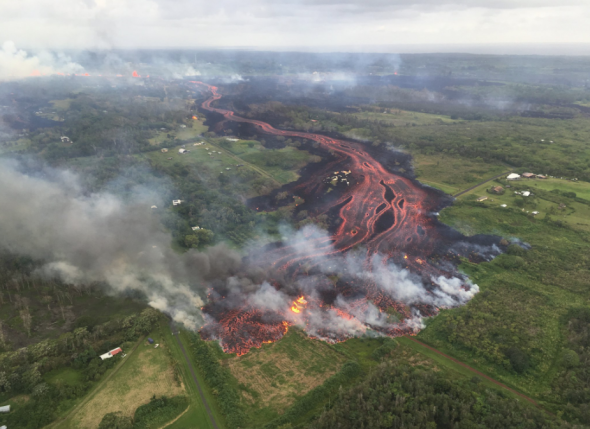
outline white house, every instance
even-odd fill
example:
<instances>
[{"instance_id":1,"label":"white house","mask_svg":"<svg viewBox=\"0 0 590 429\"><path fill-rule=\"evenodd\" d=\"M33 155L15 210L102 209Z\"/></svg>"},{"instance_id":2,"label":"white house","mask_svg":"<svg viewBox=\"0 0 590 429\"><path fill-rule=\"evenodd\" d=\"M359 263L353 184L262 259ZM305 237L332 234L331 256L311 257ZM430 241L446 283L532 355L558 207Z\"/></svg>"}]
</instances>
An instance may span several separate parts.
<instances>
[{"instance_id":1,"label":"white house","mask_svg":"<svg viewBox=\"0 0 590 429\"><path fill-rule=\"evenodd\" d=\"M191 229L194 231L202 229L198 226L193 226L195 227L191 227Z\"/></svg>"},{"instance_id":2,"label":"white house","mask_svg":"<svg viewBox=\"0 0 590 429\"><path fill-rule=\"evenodd\" d=\"M6 413L10 412L10 405L8 405L0 407L0 413Z\"/></svg>"},{"instance_id":3,"label":"white house","mask_svg":"<svg viewBox=\"0 0 590 429\"><path fill-rule=\"evenodd\" d=\"M182 200L173 200L173 206L176 206L181 204Z\"/></svg>"},{"instance_id":4,"label":"white house","mask_svg":"<svg viewBox=\"0 0 590 429\"><path fill-rule=\"evenodd\" d=\"M180 150L179 148L179 153L182 154L186 153L187 151L186 149L182 148Z\"/></svg>"},{"instance_id":5,"label":"white house","mask_svg":"<svg viewBox=\"0 0 590 429\"><path fill-rule=\"evenodd\" d=\"M521 176L520 175L515 173L512 173L507 176L507 180L516 180L520 179Z\"/></svg>"},{"instance_id":6,"label":"white house","mask_svg":"<svg viewBox=\"0 0 590 429\"><path fill-rule=\"evenodd\" d=\"M103 360L111 358L117 354L118 354L122 352L122 350L119 346L118 348L112 350L102 355L100 355L100 358Z\"/></svg>"}]
</instances>

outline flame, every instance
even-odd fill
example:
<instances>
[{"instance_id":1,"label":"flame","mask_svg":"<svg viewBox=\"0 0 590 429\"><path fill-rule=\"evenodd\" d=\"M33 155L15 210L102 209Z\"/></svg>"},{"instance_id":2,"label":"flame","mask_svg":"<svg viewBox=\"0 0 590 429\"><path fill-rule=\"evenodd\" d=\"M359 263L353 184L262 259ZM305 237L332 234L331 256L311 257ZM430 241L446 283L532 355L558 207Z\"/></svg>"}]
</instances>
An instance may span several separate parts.
<instances>
[{"instance_id":1,"label":"flame","mask_svg":"<svg viewBox=\"0 0 590 429\"><path fill-rule=\"evenodd\" d=\"M404 255L404 259L408 259L408 256L406 255Z\"/></svg>"},{"instance_id":2,"label":"flame","mask_svg":"<svg viewBox=\"0 0 590 429\"><path fill-rule=\"evenodd\" d=\"M31 76L41 76L41 74L39 70L33 70L30 75Z\"/></svg>"},{"instance_id":3,"label":"flame","mask_svg":"<svg viewBox=\"0 0 590 429\"><path fill-rule=\"evenodd\" d=\"M133 71L132 76L133 77L140 77L140 75L136 72L138 71Z\"/></svg>"},{"instance_id":4,"label":"flame","mask_svg":"<svg viewBox=\"0 0 590 429\"><path fill-rule=\"evenodd\" d=\"M294 302L293 300L293 304L290 310L297 314L301 313L301 310L305 308L307 304L307 300L305 300L304 296L299 296Z\"/></svg>"},{"instance_id":5,"label":"flame","mask_svg":"<svg viewBox=\"0 0 590 429\"><path fill-rule=\"evenodd\" d=\"M196 116L192 116L193 121L194 120L197 120L199 118Z\"/></svg>"}]
</instances>

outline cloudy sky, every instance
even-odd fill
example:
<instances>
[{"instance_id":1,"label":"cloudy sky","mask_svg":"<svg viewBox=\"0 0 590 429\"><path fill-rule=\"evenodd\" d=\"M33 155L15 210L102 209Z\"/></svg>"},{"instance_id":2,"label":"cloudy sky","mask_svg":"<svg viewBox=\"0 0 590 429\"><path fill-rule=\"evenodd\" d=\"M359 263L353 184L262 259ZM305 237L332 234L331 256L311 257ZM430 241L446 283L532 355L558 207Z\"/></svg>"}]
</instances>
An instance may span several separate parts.
<instances>
[{"instance_id":1,"label":"cloudy sky","mask_svg":"<svg viewBox=\"0 0 590 429\"><path fill-rule=\"evenodd\" d=\"M415 45L440 46L497 45L590 44L590 0L419 0L411 2L400 0L15 0L0 0L0 44L8 40L23 48L63 48L250 47L283 49L292 47L361 49L367 46L394 46Z\"/></svg>"}]
</instances>

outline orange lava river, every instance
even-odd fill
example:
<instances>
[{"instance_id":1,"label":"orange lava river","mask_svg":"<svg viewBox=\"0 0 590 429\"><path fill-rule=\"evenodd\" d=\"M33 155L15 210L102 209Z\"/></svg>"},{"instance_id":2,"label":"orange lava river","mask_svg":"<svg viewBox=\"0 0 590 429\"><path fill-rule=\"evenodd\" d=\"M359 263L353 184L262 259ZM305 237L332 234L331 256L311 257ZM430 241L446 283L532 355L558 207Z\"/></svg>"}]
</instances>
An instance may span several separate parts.
<instances>
[{"instance_id":1,"label":"orange lava river","mask_svg":"<svg viewBox=\"0 0 590 429\"><path fill-rule=\"evenodd\" d=\"M463 236L448 228L442 228L434 213L440 206L441 194L410 179L392 173L369 154L362 143L342 140L315 133L279 130L264 122L237 116L232 111L214 107L214 103L221 98L217 88L200 82L193 82L201 91L209 91L213 95L202 104L203 109L223 115L225 120L252 124L259 133L311 140L332 153L335 160L326 163L318 173L297 182L290 190L313 206L314 214L330 213L339 219L332 232L324 234L311 234L303 240L306 246L284 243L251 258L275 277L284 277L308 286L300 288L283 310L259 308L244 300L226 301L222 293L213 293L204 309L206 324L201 330L201 337L209 339L219 339L226 352L241 354L264 343L280 339L291 325L309 326L316 323L310 335L330 341L338 341L350 338L352 325L358 334L369 328L390 336L396 336L415 333L415 325L404 322L412 318L412 311L419 310L422 317L437 314L436 305L414 302L410 305L392 297L370 277L362 281L346 281L338 272L326 273L332 260L341 266L348 252L363 250L362 267L365 272L375 271L375 256L379 254L378 264L394 263L423 280L427 287L436 288L430 279L442 276L448 278L455 276L455 264L444 264L431 262ZM376 326L357 318L371 305L384 315L394 313L400 322ZM326 178L337 177L338 187L337 197L326 198ZM313 308L317 314L328 313L325 327L320 326L307 315ZM345 297L347 305L344 310L333 303L336 296ZM348 329L342 329L332 322L334 317L346 323ZM280 281L268 280L274 287L280 289ZM309 282L315 282L310 288L320 292L306 295L310 289ZM320 275L316 275L319 265L323 267ZM339 178L333 174L343 172Z\"/></svg>"}]
</instances>

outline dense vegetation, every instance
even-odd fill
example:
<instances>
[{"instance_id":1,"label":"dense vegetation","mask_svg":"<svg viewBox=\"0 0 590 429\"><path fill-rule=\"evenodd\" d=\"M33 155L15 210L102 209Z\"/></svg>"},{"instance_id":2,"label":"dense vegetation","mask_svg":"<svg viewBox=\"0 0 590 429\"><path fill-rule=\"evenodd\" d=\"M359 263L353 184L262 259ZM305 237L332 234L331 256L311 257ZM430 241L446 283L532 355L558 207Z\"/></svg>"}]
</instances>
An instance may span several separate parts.
<instances>
[{"instance_id":1,"label":"dense vegetation","mask_svg":"<svg viewBox=\"0 0 590 429\"><path fill-rule=\"evenodd\" d=\"M97 429L156 429L170 421L180 414L188 405L188 399L184 396L169 398L165 397L157 398L154 395L150 402L139 407L135 412L133 418L125 416L120 413L109 413L104 416Z\"/></svg>"},{"instance_id":2,"label":"dense vegetation","mask_svg":"<svg viewBox=\"0 0 590 429\"><path fill-rule=\"evenodd\" d=\"M493 429L516 428L564 428L569 426L548 416L542 411L528 404L481 385L476 377L471 380L452 381L435 371L412 366L395 358L380 365L365 381L346 392L340 392L338 399L332 408L324 412L316 422L310 425L309 429L324 429L338 428L342 429L383 428L421 428L425 429L448 428L474 429L479 428Z\"/></svg>"}]
</instances>

